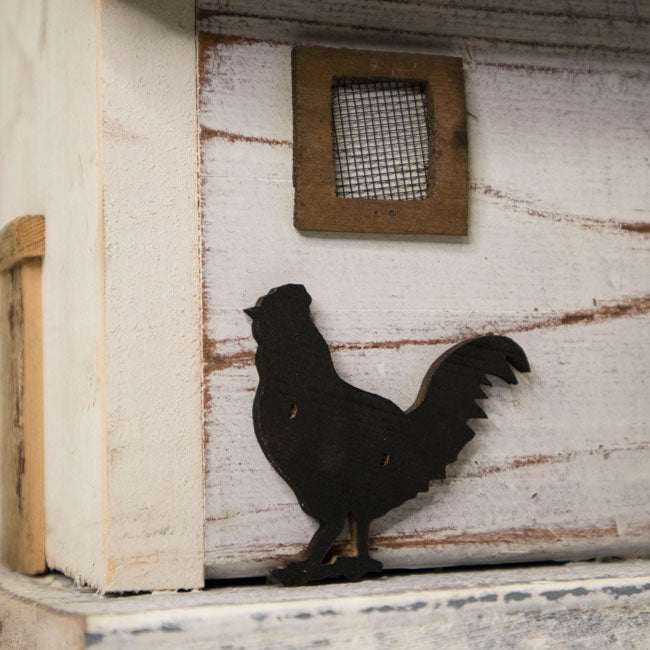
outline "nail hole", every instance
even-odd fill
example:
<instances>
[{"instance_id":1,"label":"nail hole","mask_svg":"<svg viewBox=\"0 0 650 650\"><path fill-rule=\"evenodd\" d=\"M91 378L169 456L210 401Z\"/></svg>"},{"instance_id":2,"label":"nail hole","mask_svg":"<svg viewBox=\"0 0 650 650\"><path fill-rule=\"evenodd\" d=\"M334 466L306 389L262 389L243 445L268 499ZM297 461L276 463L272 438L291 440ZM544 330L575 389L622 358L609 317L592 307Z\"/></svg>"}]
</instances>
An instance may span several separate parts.
<instances>
[{"instance_id":1,"label":"nail hole","mask_svg":"<svg viewBox=\"0 0 650 650\"><path fill-rule=\"evenodd\" d=\"M386 466L389 462L390 458L390 454L388 453L384 453L382 458L381 465L382 466Z\"/></svg>"},{"instance_id":2,"label":"nail hole","mask_svg":"<svg viewBox=\"0 0 650 650\"><path fill-rule=\"evenodd\" d=\"M289 414L289 419L294 419L296 416L298 412L298 409L296 405L292 403L291 407L290 416Z\"/></svg>"}]
</instances>

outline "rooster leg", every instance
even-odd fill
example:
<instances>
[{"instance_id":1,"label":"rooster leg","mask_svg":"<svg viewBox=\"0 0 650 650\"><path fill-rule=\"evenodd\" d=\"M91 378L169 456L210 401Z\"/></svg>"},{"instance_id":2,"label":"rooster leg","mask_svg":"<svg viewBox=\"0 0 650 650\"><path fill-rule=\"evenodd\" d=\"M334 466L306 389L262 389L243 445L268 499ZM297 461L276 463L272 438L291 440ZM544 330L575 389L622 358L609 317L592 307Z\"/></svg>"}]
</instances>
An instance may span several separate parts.
<instances>
[{"instance_id":1,"label":"rooster leg","mask_svg":"<svg viewBox=\"0 0 650 650\"><path fill-rule=\"evenodd\" d=\"M382 563L370 557L369 550L369 527L370 521L366 519L357 519L350 515L350 531L352 544L355 550L358 561L364 572L376 572L381 571L383 567Z\"/></svg>"},{"instance_id":2,"label":"rooster leg","mask_svg":"<svg viewBox=\"0 0 650 650\"><path fill-rule=\"evenodd\" d=\"M369 529L369 521L355 519L354 517L350 516L350 530L351 542L356 556L361 559L365 559L369 557L368 537Z\"/></svg>"},{"instance_id":3,"label":"rooster leg","mask_svg":"<svg viewBox=\"0 0 650 650\"><path fill-rule=\"evenodd\" d=\"M308 583L333 577L337 575L329 570L329 566L321 563L344 524L344 517L326 522L322 522L310 542L301 559L280 567L271 571L268 578L270 583L277 583L288 586L304 585Z\"/></svg>"},{"instance_id":4,"label":"rooster leg","mask_svg":"<svg viewBox=\"0 0 650 650\"><path fill-rule=\"evenodd\" d=\"M344 519L337 519L326 522L321 522L320 526L312 538L304 554L305 562L318 563L322 561L329 550L332 544L343 527Z\"/></svg>"}]
</instances>

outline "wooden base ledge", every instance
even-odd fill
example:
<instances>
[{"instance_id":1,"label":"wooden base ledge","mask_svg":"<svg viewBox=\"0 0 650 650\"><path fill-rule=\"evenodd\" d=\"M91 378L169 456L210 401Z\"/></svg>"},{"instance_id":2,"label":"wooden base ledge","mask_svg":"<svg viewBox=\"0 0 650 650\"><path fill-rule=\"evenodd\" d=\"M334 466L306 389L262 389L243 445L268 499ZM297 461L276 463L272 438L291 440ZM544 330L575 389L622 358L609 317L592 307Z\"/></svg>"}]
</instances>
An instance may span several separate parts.
<instances>
[{"instance_id":1,"label":"wooden base ledge","mask_svg":"<svg viewBox=\"0 0 650 650\"><path fill-rule=\"evenodd\" d=\"M254 648L383 647L408 648L532 647L565 646L645 648L650 627L650 559L608 562L586 562L555 565L428 572L383 577L358 583L295 588L268 586L222 586L186 593L158 593L135 596L106 597L78 588L61 576L26 577L0 568L0 647L40 649L189 648L198 649L236 647Z\"/></svg>"}]
</instances>

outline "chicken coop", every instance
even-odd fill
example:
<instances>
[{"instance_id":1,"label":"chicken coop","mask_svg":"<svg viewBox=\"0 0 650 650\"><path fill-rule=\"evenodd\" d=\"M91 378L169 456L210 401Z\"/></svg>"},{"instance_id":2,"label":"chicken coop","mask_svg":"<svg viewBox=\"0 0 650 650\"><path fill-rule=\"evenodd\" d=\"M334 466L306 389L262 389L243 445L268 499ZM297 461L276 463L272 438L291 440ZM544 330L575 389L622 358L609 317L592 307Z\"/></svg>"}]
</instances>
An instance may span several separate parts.
<instances>
[{"instance_id":1,"label":"chicken coop","mask_svg":"<svg viewBox=\"0 0 650 650\"><path fill-rule=\"evenodd\" d=\"M135 647L213 646L280 647L293 637L301 647L358 642L372 648L440 635L448 647L552 638L571 642L596 637L640 648L648 618L650 570L650 549L650 6L631 0L439 1L63 0L29 0L0 8L0 362L2 368L0 496L0 639L19 647L115 647L126 638ZM475 435L431 487L371 523L370 551L388 573L369 581L282 590L260 580L284 558L302 553L318 527L257 443L252 411L259 378L249 309L272 288L303 284L311 297L311 319L329 346L333 365L341 380L409 410L432 363L452 346L487 333L511 337L529 357L530 373L515 372L517 387L492 376L480 405L489 417L470 421ZM306 456L305 471L327 496L331 488ZM312 444L326 454L340 445L335 433ZM168 592L105 600L97 594ZM352 531L345 528L333 546L341 551ZM345 418L345 412L323 410L322 419Z\"/></svg>"}]
</instances>

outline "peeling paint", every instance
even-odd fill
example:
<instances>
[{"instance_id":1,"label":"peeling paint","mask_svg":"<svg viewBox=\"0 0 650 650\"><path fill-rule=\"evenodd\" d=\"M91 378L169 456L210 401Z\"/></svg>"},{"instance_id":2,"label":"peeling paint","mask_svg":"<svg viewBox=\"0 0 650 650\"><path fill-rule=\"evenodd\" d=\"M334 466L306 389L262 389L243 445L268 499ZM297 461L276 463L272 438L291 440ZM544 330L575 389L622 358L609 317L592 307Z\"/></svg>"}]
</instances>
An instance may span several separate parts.
<instances>
[{"instance_id":1,"label":"peeling paint","mask_svg":"<svg viewBox=\"0 0 650 650\"><path fill-rule=\"evenodd\" d=\"M497 594L490 594L485 596L477 597L472 596L465 598L453 599L448 601L447 606L449 607L460 608L467 604L470 604L480 602L497 602Z\"/></svg>"},{"instance_id":2,"label":"peeling paint","mask_svg":"<svg viewBox=\"0 0 650 650\"><path fill-rule=\"evenodd\" d=\"M494 68L499 70L532 72L553 75L594 76L602 76L607 73L601 69L589 66L585 67L571 67L555 65L541 65L526 63L509 63L498 61L483 61L465 58L465 63L472 66ZM297 44L311 44L311 42L294 37L289 40L277 38L237 34L213 33L209 31L209 26L204 26L208 31L199 31L199 37L201 44L201 52L211 46L227 47L242 44L249 45L262 44L270 46L293 46ZM621 70L616 71L617 75L624 79L639 80L650 80L650 75L637 70L633 71ZM202 10L200 19L209 20L211 16ZM202 64L199 69L205 70ZM490 11L496 11L491 6Z\"/></svg>"},{"instance_id":3,"label":"peeling paint","mask_svg":"<svg viewBox=\"0 0 650 650\"><path fill-rule=\"evenodd\" d=\"M621 596L630 596L645 592L650 590L650 583L639 586L630 585L626 586L616 587L613 586L603 587L602 590L604 592L614 596L615 599L617 599Z\"/></svg>"},{"instance_id":4,"label":"peeling paint","mask_svg":"<svg viewBox=\"0 0 650 650\"><path fill-rule=\"evenodd\" d=\"M605 231L610 233L629 234L650 234L650 223L644 222L621 221L612 219L601 219L559 211L538 209L532 206L530 201L511 195L488 184L474 183L469 186L472 191L479 191L490 197L507 202L507 207L517 212L530 216L561 223L565 223L578 226L584 229Z\"/></svg>"},{"instance_id":5,"label":"peeling paint","mask_svg":"<svg viewBox=\"0 0 650 650\"><path fill-rule=\"evenodd\" d=\"M542 528L516 528L473 533L456 533L441 535L444 531L428 530L422 531L417 535L410 535L378 536L371 539L371 550L378 550L382 548L405 548L410 547L425 548L446 545L484 545L534 543L555 543L565 541L569 539L587 539L610 536L618 536L617 527L613 524L607 527L595 526L589 526L582 528L564 528L556 527L552 529Z\"/></svg>"},{"instance_id":6,"label":"peeling paint","mask_svg":"<svg viewBox=\"0 0 650 650\"><path fill-rule=\"evenodd\" d=\"M621 229L627 231L638 233L646 234L650 234L650 222L628 222L621 224Z\"/></svg>"},{"instance_id":7,"label":"peeling paint","mask_svg":"<svg viewBox=\"0 0 650 650\"><path fill-rule=\"evenodd\" d=\"M561 66L545 65L541 65L526 63L511 63L488 61L479 61L473 60L473 64L480 67L486 67L509 71L523 71L529 73L542 73L554 75L562 75L569 74L575 76L602 76L606 73L601 69L593 67L572 68ZM646 80L650 79L650 75L637 71L617 70L617 75L625 79L642 80Z\"/></svg>"},{"instance_id":8,"label":"peeling paint","mask_svg":"<svg viewBox=\"0 0 650 650\"><path fill-rule=\"evenodd\" d=\"M375 607L369 607L362 610L360 612L366 614L375 613L406 612L420 610L428 605L425 601L417 601L411 604L403 606L391 605L387 605Z\"/></svg>"},{"instance_id":9,"label":"peeling paint","mask_svg":"<svg viewBox=\"0 0 650 650\"><path fill-rule=\"evenodd\" d=\"M370 538L370 551L386 549L417 548L421 549L445 546L480 546L530 544L564 544L571 541L601 538L616 538L620 535L614 523L609 526L590 526L570 528L566 527L541 528L523 527L472 533L451 533L445 529L422 529L417 534L379 535ZM282 554L295 555L304 549L304 544L288 543L281 543L268 546L253 544L246 546L237 545L231 555L222 549L222 558L240 558L248 555L266 557Z\"/></svg>"},{"instance_id":10,"label":"peeling paint","mask_svg":"<svg viewBox=\"0 0 650 650\"><path fill-rule=\"evenodd\" d=\"M580 596L588 595L589 591L582 587L578 587L573 589L556 590L541 592L541 595L545 597L549 601L555 601L559 600L567 595Z\"/></svg>"},{"instance_id":11,"label":"peeling paint","mask_svg":"<svg viewBox=\"0 0 650 650\"><path fill-rule=\"evenodd\" d=\"M130 631L134 635L143 634L148 634L151 632L181 632L184 630L181 626L174 623L164 623L159 627L141 627Z\"/></svg>"},{"instance_id":12,"label":"peeling paint","mask_svg":"<svg viewBox=\"0 0 650 650\"><path fill-rule=\"evenodd\" d=\"M203 126L201 128L201 139L225 139L232 143L237 142L242 142L262 144L276 146L293 147L293 142L286 140L282 140L251 136L221 130L217 130Z\"/></svg>"},{"instance_id":13,"label":"peeling paint","mask_svg":"<svg viewBox=\"0 0 650 650\"><path fill-rule=\"evenodd\" d=\"M463 474L462 478L480 478L491 474L520 469L524 467L546 464L567 463L577 457L588 456L602 456L604 460L608 459L612 453L624 452L644 451L650 449L650 442L640 442L636 444L605 448L601 446L595 449L579 450L571 450L556 454L537 454L512 458L500 465L489 465ZM531 498L537 497L536 492Z\"/></svg>"},{"instance_id":14,"label":"peeling paint","mask_svg":"<svg viewBox=\"0 0 650 650\"><path fill-rule=\"evenodd\" d=\"M256 44L261 43L271 45L286 45L293 44L288 41L284 41L232 34L219 33L215 33L208 31L199 31L198 33L202 51L215 46L225 47L242 44ZM203 60L201 60L201 68L204 69Z\"/></svg>"},{"instance_id":15,"label":"peeling paint","mask_svg":"<svg viewBox=\"0 0 650 650\"><path fill-rule=\"evenodd\" d=\"M532 598L531 594L524 592L515 591L507 593L504 597L504 603L508 603L512 601L521 601L527 599Z\"/></svg>"},{"instance_id":16,"label":"peeling paint","mask_svg":"<svg viewBox=\"0 0 650 650\"><path fill-rule=\"evenodd\" d=\"M333 610L329 609L327 610L319 611L319 615L324 616L336 616L339 614Z\"/></svg>"}]
</instances>

